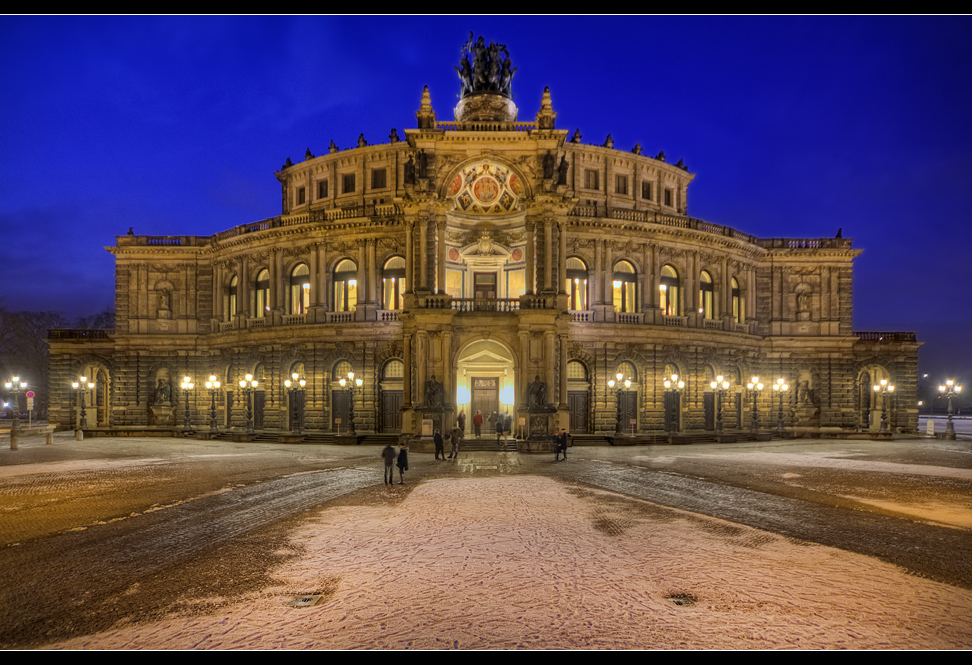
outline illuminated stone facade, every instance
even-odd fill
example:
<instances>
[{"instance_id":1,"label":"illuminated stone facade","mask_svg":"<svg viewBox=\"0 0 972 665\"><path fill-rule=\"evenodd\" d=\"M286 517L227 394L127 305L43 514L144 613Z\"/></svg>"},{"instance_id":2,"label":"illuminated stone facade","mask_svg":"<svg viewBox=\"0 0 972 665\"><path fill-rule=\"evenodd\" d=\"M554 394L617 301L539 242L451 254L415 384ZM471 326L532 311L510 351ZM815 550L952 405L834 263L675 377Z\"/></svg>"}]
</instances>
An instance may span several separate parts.
<instances>
[{"instance_id":1,"label":"illuminated stone facade","mask_svg":"<svg viewBox=\"0 0 972 665\"><path fill-rule=\"evenodd\" d=\"M744 385L756 374L767 385L757 401L763 431L778 427L780 398L768 385L784 378L783 422L787 431L830 432L880 428L882 403L871 387L884 378L897 388L885 411L889 428L916 430L917 344L913 333L856 333L852 330L853 250L851 239L760 238L688 215L688 190L694 176L681 164L606 145L589 145L557 126L550 94L545 90L533 122L519 122L508 95L470 89L456 110L458 121L438 122L427 89L416 114L419 126L373 146L360 137L357 147L306 158L277 172L282 198L281 215L207 236L119 236L110 251L116 260L116 328L111 331L51 331L51 421L73 428L78 418L71 381L84 372L98 382L87 407L88 430L168 432L184 426L185 398L178 382L191 375L190 419L196 430L210 427L210 394L202 385L211 373L223 383L216 406L218 428L246 428L246 411L237 382L246 374L254 374L253 425L256 431L287 431L296 412L306 435L328 435L347 428L349 392L337 384L350 367L363 382L353 398L357 433L419 433L423 418L449 429L462 409L469 435L474 411L512 413L535 438L556 426L611 439L618 429L644 437L712 432L721 427L711 380L726 377L721 430L748 433L753 400ZM295 371L307 380L301 409L291 409L285 381ZM667 395L663 381L673 373L686 383L678 397ZM607 384L619 370L632 383L621 392Z\"/></svg>"}]
</instances>

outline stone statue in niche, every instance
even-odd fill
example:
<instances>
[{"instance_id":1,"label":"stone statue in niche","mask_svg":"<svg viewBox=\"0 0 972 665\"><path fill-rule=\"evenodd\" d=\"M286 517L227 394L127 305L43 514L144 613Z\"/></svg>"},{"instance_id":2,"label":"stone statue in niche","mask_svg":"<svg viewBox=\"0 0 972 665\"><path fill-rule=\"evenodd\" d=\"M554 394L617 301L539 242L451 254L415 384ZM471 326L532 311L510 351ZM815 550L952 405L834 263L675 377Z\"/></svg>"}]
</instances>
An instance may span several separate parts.
<instances>
[{"instance_id":1,"label":"stone statue in niche","mask_svg":"<svg viewBox=\"0 0 972 665\"><path fill-rule=\"evenodd\" d=\"M531 407L541 407L547 405L547 391L546 384L540 380L539 375L536 375L535 380L528 385L528 391L529 403Z\"/></svg>"},{"instance_id":2,"label":"stone statue in niche","mask_svg":"<svg viewBox=\"0 0 972 665\"><path fill-rule=\"evenodd\" d=\"M168 380L165 378L159 378L155 392L155 405L168 405L171 401L171 387Z\"/></svg>"},{"instance_id":3,"label":"stone statue in niche","mask_svg":"<svg viewBox=\"0 0 972 665\"><path fill-rule=\"evenodd\" d=\"M430 378L426 383L425 388L425 404L426 408L438 409L443 406L444 394L443 384L437 381L434 374Z\"/></svg>"}]
</instances>

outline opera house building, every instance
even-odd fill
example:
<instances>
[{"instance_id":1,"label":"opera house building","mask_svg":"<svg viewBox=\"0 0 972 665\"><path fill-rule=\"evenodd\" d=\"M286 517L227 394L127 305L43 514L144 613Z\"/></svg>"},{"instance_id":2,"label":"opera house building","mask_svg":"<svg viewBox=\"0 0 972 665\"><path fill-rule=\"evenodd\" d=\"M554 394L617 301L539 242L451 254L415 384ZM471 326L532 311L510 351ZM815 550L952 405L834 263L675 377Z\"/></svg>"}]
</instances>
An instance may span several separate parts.
<instances>
[{"instance_id":1,"label":"opera house building","mask_svg":"<svg viewBox=\"0 0 972 665\"><path fill-rule=\"evenodd\" d=\"M505 45L467 42L458 70L459 103L446 114L426 90L416 90L416 119L380 143L360 135L354 147L331 147L280 167L281 214L204 236L120 235L114 243L116 326L110 330L55 330L50 332L50 422L89 433L153 433L364 441L384 434L428 436L432 428L452 429L462 413L467 439L473 436L473 415L484 415L483 440L499 418L509 415L521 450L542 449L555 429L567 428L577 444L707 440L783 433L788 436L917 430L917 342L913 332L859 332L852 328L854 249L850 238L761 237L689 215L689 191L694 177L684 165L606 140L587 144L578 132L560 128L551 91L537 91L531 117L523 118L510 92L514 72Z\"/></svg>"}]
</instances>

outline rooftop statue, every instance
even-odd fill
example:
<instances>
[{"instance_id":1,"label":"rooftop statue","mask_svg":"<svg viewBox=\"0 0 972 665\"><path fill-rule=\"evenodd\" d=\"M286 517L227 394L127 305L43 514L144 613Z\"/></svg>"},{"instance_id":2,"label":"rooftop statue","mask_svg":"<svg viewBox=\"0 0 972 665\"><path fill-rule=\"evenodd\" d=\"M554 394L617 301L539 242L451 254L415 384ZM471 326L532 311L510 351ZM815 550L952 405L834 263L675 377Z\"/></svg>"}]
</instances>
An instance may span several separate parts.
<instances>
[{"instance_id":1,"label":"rooftop statue","mask_svg":"<svg viewBox=\"0 0 972 665\"><path fill-rule=\"evenodd\" d=\"M485 92L498 93L511 98L511 82L516 69L512 65L506 45L492 42L487 46L482 35L475 42L471 31L469 39L462 47L460 65L455 67L461 82L460 98L465 97L471 94Z\"/></svg>"}]
</instances>

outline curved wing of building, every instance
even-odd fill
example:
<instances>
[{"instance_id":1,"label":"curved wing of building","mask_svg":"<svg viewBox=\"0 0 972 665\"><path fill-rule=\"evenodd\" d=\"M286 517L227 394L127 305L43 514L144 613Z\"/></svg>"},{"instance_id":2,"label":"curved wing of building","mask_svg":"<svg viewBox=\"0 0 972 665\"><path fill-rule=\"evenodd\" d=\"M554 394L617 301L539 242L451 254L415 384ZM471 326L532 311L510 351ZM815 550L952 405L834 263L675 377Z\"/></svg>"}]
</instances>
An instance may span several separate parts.
<instances>
[{"instance_id":1,"label":"curved wing of building","mask_svg":"<svg viewBox=\"0 0 972 665\"><path fill-rule=\"evenodd\" d=\"M544 91L534 120L521 123L509 92L512 73L506 48L469 41L459 70L463 94L450 122L438 122L427 88L421 95L416 128L392 133L388 142L339 149L286 164L275 174L281 185L282 214L208 236L119 236L111 251L116 261L116 329L51 331L51 422L77 428L83 400L88 431L170 432L182 428L322 434L421 433L433 427L448 431L463 412L469 436L474 414L482 413L484 434L509 413L517 435L542 439L559 427L594 437L740 435L777 430L799 433L917 430L917 344L914 333L856 332L852 330L853 262L858 252L848 238L763 238L688 215L688 189L694 177L683 164L612 146L586 144L578 133L557 128L550 92ZM70 386L79 376L94 377L95 388L79 392Z\"/></svg>"}]
</instances>

